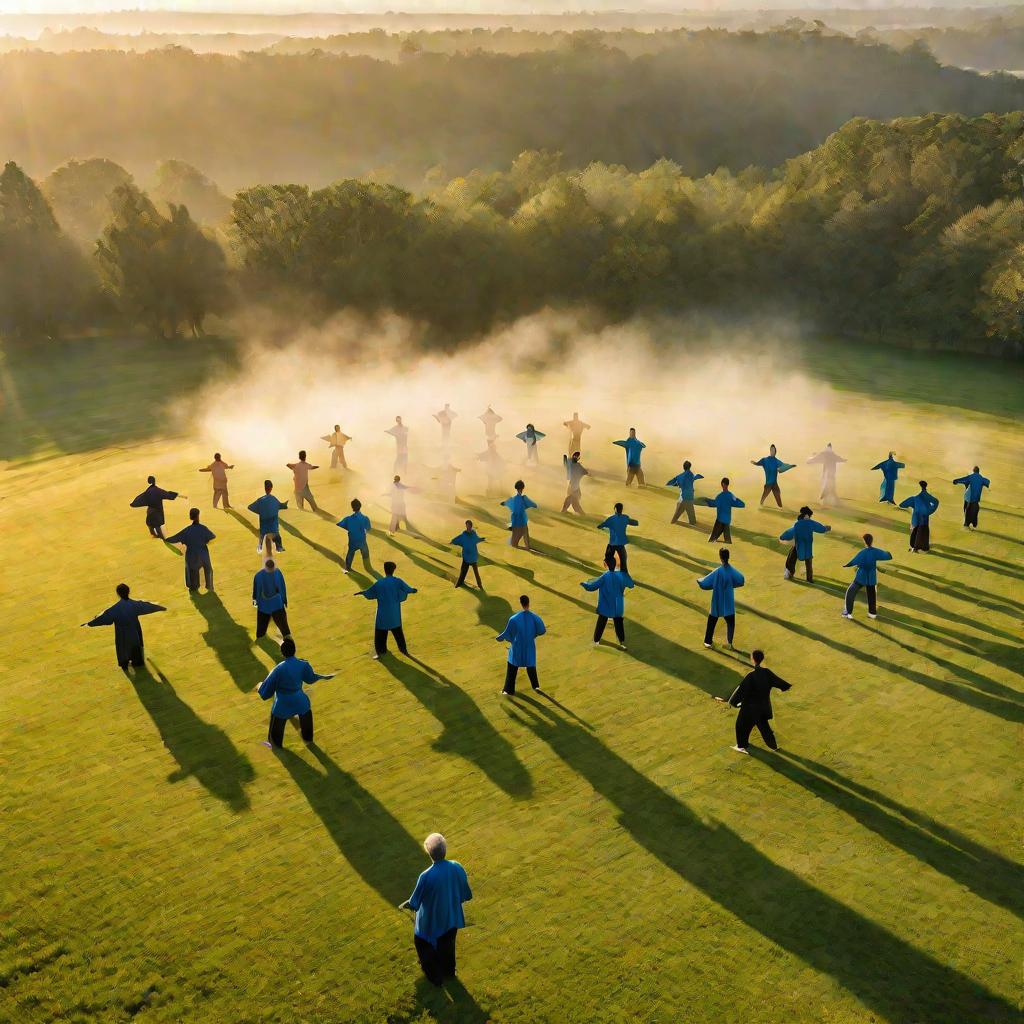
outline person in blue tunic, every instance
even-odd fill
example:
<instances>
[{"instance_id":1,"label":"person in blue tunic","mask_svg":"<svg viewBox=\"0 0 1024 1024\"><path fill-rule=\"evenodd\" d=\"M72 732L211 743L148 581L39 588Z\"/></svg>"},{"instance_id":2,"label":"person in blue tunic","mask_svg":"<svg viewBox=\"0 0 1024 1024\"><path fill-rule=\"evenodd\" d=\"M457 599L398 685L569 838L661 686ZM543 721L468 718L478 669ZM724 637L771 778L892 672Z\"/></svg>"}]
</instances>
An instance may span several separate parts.
<instances>
[{"instance_id":1,"label":"person in blue tunic","mask_svg":"<svg viewBox=\"0 0 1024 1024\"><path fill-rule=\"evenodd\" d=\"M872 467L873 471L881 471L883 475L879 493L879 503L885 503L894 504L895 486L901 469L905 468L905 464L895 460L894 453L890 451L886 459Z\"/></svg>"},{"instance_id":2,"label":"person in blue tunic","mask_svg":"<svg viewBox=\"0 0 1024 1024\"><path fill-rule=\"evenodd\" d=\"M200 569L203 574L206 590L213 591L213 570L208 545L216 536L210 529L200 522L200 511L197 507L189 510L190 525L167 539L168 544L182 544L185 549L184 562L185 585L190 592L198 590L200 582Z\"/></svg>"},{"instance_id":3,"label":"person in blue tunic","mask_svg":"<svg viewBox=\"0 0 1024 1024\"><path fill-rule=\"evenodd\" d=\"M745 676L728 700L728 704L739 709L735 725L736 744L731 748L740 753L749 754L749 739L752 729L756 726L769 749L778 750L778 744L770 723L773 716L770 693L773 688L785 692L792 686L763 665L765 654L762 650L756 649L750 653L753 670Z\"/></svg>"},{"instance_id":4,"label":"person in blue tunic","mask_svg":"<svg viewBox=\"0 0 1024 1024\"><path fill-rule=\"evenodd\" d=\"M458 929L466 927L462 905L473 898L466 872L459 862L446 860L447 844L444 836L434 832L426 838L423 845L432 862L431 867L420 874L411 896L400 905L398 909L409 909L415 912L414 942L420 965L426 978L436 986L441 987L445 979L456 977L456 938Z\"/></svg>"},{"instance_id":5,"label":"person in blue tunic","mask_svg":"<svg viewBox=\"0 0 1024 1024\"><path fill-rule=\"evenodd\" d=\"M273 620L284 640L291 636L287 615L287 591L284 576L273 560L268 558L263 568L255 574L253 582L252 599L257 611L256 638L259 639L266 635L269 622Z\"/></svg>"},{"instance_id":6,"label":"person in blue tunic","mask_svg":"<svg viewBox=\"0 0 1024 1024\"><path fill-rule=\"evenodd\" d=\"M639 487L645 486L645 478L641 464L642 452L646 445L637 438L635 428L630 427L628 438L614 441L613 444L624 448L626 457L626 477L625 482L627 487L636 478Z\"/></svg>"},{"instance_id":7,"label":"person in blue tunic","mask_svg":"<svg viewBox=\"0 0 1024 1024\"><path fill-rule=\"evenodd\" d=\"M315 672L308 661L296 657L296 647L292 638L286 638L281 644L282 661L275 666L258 688L259 697L265 701L273 697L269 724L267 746L282 748L286 722L294 716L298 716L301 736L308 745L313 743L313 716L309 699L302 686L333 678L333 674L320 674Z\"/></svg>"},{"instance_id":8,"label":"person in blue tunic","mask_svg":"<svg viewBox=\"0 0 1024 1024\"><path fill-rule=\"evenodd\" d=\"M117 584L116 591L118 601L106 610L82 625L83 627L114 626L115 648L118 666L125 671L129 666L140 667L144 665L144 645L142 628L139 622L140 616L166 611L164 606L130 598L130 588L126 583Z\"/></svg>"},{"instance_id":9,"label":"person in blue tunic","mask_svg":"<svg viewBox=\"0 0 1024 1024\"><path fill-rule=\"evenodd\" d=\"M526 445L526 464L539 465L539 450L538 445L540 440L546 436L544 433L537 431L532 423L528 423L525 430L515 436Z\"/></svg>"},{"instance_id":10,"label":"person in blue tunic","mask_svg":"<svg viewBox=\"0 0 1024 1024\"><path fill-rule=\"evenodd\" d=\"M408 595L417 593L417 589L410 586L402 579L394 575L397 567L393 561L385 561L383 567L385 576L377 580L367 589L357 592L355 596L362 596L368 600L375 600L377 604L374 628L374 660L378 660L388 653L387 640L389 631L394 638L401 654L408 656L408 650L402 622L402 603L407 599Z\"/></svg>"},{"instance_id":11,"label":"person in blue tunic","mask_svg":"<svg viewBox=\"0 0 1024 1024\"><path fill-rule=\"evenodd\" d=\"M965 486L964 499L964 527L977 529L978 523L978 517L983 489L990 486L990 479L981 476L979 466L974 466L971 473L951 481L956 485L961 485Z\"/></svg>"},{"instance_id":12,"label":"person in blue tunic","mask_svg":"<svg viewBox=\"0 0 1024 1024\"><path fill-rule=\"evenodd\" d=\"M264 481L265 494L248 505L248 510L257 514L259 519L259 542L257 551L269 559L272 553L271 546L279 552L284 550L280 533L279 512L288 507L288 502L279 500L273 493L273 483L269 479Z\"/></svg>"},{"instance_id":13,"label":"person in blue tunic","mask_svg":"<svg viewBox=\"0 0 1024 1024\"><path fill-rule=\"evenodd\" d=\"M763 505L769 493L773 494L778 507L782 507L781 493L778 483L778 476L794 467L794 464L788 464L778 459L776 446L772 443L769 455L750 463L755 466L759 466L763 469L765 480L764 488L758 505Z\"/></svg>"},{"instance_id":14,"label":"person in blue tunic","mask_svg":"<svg viewBox=\"0 0 1024 1024\"><path fill-rule=\"evenodd\" d=\"M920 491L899 503L899 507L911 509L910 551L916 553L922 550L926 551L930 550L930 517L937 509L940 501L927 491L927 482L923 480L919 482Z\"/></svg>"},{"instance_id":15,"label":"person in blue tunic","mask_svg":"<svg viewBox=\"0 0 1024 1024\"><path fill-rule=\"evenodd\" d=\"M730 479L726 477L721 480L721 492L713 498L702 498L702 503L716 509L716 518L707 542L714 542L722 536L726 544L731 543L731 528L732 508L744 508L746 504L729 490Z\"/></svg>"},{"instance_id":16,"label":"person in blue tunic","mask_svg":"<svg viewBox=\"0 0 1024 1024\"><path fill-rule=\"evenodd\" d=\"M516 480L514 487L516 493L499 504L509 509L510 513L510 543L512 547L518 548L521 541L525 540L525 550L531 550L528 522L528 509L539 507L524 493L525 483L521 480Z\"/></svg>"},{"instance_id":17,"label":"person in blue tunic","mask_svg":"<svg viewBox=\"0 0 1024 1024\"><path fill-rule=\"evenodd\" d=\"M567 480L567 493L561 511L566 514L571 507L579 515L585 515L581 502L582 478L590 474L580 461L581 453L575 450L570 457L563 454L563 463Z\"/></svg>"},{"instance_id":18,"label":"person in blue tunic","mask_svg":"<svg viewBox=\"0 0 1024 1024\"><path fill-rule=\"evenodd\" d=\"M679 488L679 497L670 524L676 524L685 510L689 525L695 526L697 522L694 506L694 482L705 478L700 474L694 474L691 469L692 463L687 459L683 464L683 471L667 481L666 486L675 486Z\"/></svg>"},{"instance_id":19,"label":"person in blue tunic","mask_svg":"<svg viewBox=\"0 0 1024 1024\"><path fill-rule=\"evenodd\" d=\"M626 546L629 542L627 531L628 527L639 525L638 521L624 514L622 503L615 503L614 508L614 514L598 525L598 529L607 529L609 533L608 542L605 552L604 560L609 569L615 569L615 559L617 555L620 569L624 572L628 572Z\"/></svg>"},{"instance_id":20,"label":"person in blue tunic","mask_svg":"<svg viewBox=\"0 0 1024 1024\"><path fill-rule=\"evenodd\" d=\"M714 635L719 618L724 618L727 626L727 644L732 650L735 630L735 609L734 590L744 585L745 581L744 576L730 564L730 553L728 548L720 548L719 555L722 564L706 576L697 580L699 588L712 592L710 608L704 641L705 648L712 648Z\"/></svg>"},{"instance_id":21,"label":"person in blue tunic","mask_svg":"<svg viewBox=\"0 0 1024 1024\"><path fill-rule=\"evenodd\" d=\"M505 696L514 696L516 679L519 668L525 668L533 690L541 690L536 665L536 638L546 633L546 627L541 618L530 610L530 598L523 594L520 598L521 611L510 617L503 632L496 637L497 642L509 642L509 647L505 682L501 694Z\"/></svg>"},{"instance_id":22,"label":"person in blue tunic","mask_svg":"<svg viewBox=\"0 0 1024 1024\"><path fill-rule=\"evenodd\" d=\"M165 490L157 486L155 477L151 475L147 479L148 486L145 490L130 502L130 507L146 507L146 524L151 537L164 539L162 528L165 522L163 502L173 500L180 496L178 492Z\"/></svg>"},{"instance_id":23,"label":"person in blue tunic","mask_svg":"<svg viewBox=\"0 0 1024 1024\"><path fill-rule=\"evenodd\" d=\"M472 568L478 588L483 591L482 583L478 567L478 546L487 540L475 531L473 521L466 519L465 524L465 530L451 540L451 544L460 548L462 555L462 561L459 575L455 587L457 588L464 585L469 569Z\"/></svg>"},{"instance_id":24,"label":"person in blue tunic","mask_svg":"<svg viewBox=\"0 0 1024 1024\"><path fill-rule=\"evenodd\" d=\"M813 582L813 542L814 534L831 532L831 527L813 520L813 513L809 506L803 506L800 510L798 518L791 527L780 535L780 540L794 542L786 558L784 580L793 578L798 558L804 562L807 582Z\"/></svg>"},{"instance_id":25,"label":"person in blue tunic","mask_svg":"<svg viewBox=\"0 0 1024 1024\"><path fill-rule=\"evenodd\" d=\"M862 587L866 589L869 617L873 619L877 618L877 583L878 577L877 562L892 560L892 556L889 552L873 547L873 536L868 533L863 535L864 547L847 563L845 567L856 567L855 578L847 590L841 616L852 620L855 597Z\"/></svg>"},{"instance_id":26,"label":"person in blue tunic","mask_svg":"<svg viewBox=\"0 0 1024 1024\"><path fill-rule=\"evenodd\" d=\"M581 582L580 586L587 591L598 593L597 618L593 640L595 646L599 645L609 619L613 620L615 633L621 649L626 650L624 623L624 591L634 587L634 582L625 571L609 569L595 579Z\"/></svg>"},{"instance_id":27,"label":"person in blue tunic","mask_svg":"<svg viewBox=\"0 0 1024 1024\"><path fill-rule=\"evenodd\" d=\"M351 514L345 517L335 525L347 531L348 537L348 547L343 570L344 574L348 574L352 567L356 553L361 554L364 567L367 571L371 569L367 536L371 526L369 518L361 512L361 503L359 499L353 499L350 504L352 510Z\"/></svg>"}]
</instances>

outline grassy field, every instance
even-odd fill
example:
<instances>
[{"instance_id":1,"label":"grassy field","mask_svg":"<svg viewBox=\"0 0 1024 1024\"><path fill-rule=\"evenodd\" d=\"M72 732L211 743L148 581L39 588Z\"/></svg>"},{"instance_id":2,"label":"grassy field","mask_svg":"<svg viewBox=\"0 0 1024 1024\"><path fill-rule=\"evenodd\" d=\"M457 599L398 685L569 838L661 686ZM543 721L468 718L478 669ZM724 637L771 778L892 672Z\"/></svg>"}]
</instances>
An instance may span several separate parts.
<instances>
[{"instance_id":1,"label":"grassy field","mask_svg":"<svg viewBox=\"0 0 1024 1024\"><path fill-rule=\"evenodd\" d=\"M318 746L307 750L290 728L280 757L263 748L267 710L253 690L274 660L274 645L252 643L253 520L244 508L259 492L266 466L240 466L230 481L238 516L209 510L209 440L166 436L161 409L231 359L215 341L166 346L106 340L8 356L3 372L4 636L1 644L4 887L0 891L0 1021L374 1022L973 1022L1019 1020L1022 888L1019 842L1024 522L1024 391L1019 367L878 351L806 353L806 372L830 389L845 504L821 515L835 530L816 544L816 586L783 581L781 532L800 503L817 499L817 473L805 465L782 478L787 512L757 509L758 469L734 464L734 488L751 506L737 513L733 561L745 574L735 653L700 646L708 599L693 582L713 565L706 508L698 531L668 526L674 495L658 485L624 497L617 451L605 445L623 426L582 407L595 430L585 521L557 515L564 484L552 465L530 478L537 555L504 547L501 510L469 480L456 508L424 493L409 502L422 536L371 537L375 565L391 555L418 592L405 607L413 660L370 661L371 606L350 596L366 578L340 575L337 519L360 493L376 526L385 514L357 473L314 481L329 518L292 511L284 519L290 614L301 654L337 677L312 689ZM460 982L437 994L417 978L409 917L395 909L427 863L419 843L434 828L444 832L476 891L460 941ZM596 573L605 540L595 525L621 497L640 524L630 555L638 586L627 601L628 652L590 646L594 601L577 583ZM179 553L147 537L141 512L126 507L150 471L193 497L167 507L175 530L194 500L214 530L217 595L188 597ZM733 715L709 698L731 692L754 645L795 688L775 702L780 754L731 752ZM913 454L899 497L923 474L942 502L928 556L906 553L907 514L876 503L878 449L862 429L881 421ZM546 695L502 702L503 648L492 640L524 590L550 626L539 655ZM150 668L131 680L115 668L110 631L76 628L110 603L119 580L170 611L144 620ZM881 618L840 620L840 598L864 528L896 556L880 586ZM960 490L948 481L971 468L951 439L969 432L994 483L977 535L960 529ZM468 515L482 527L486 595L450 586L459 560L446 543ZM678 470L679 447L652 446L645 461L656 485ZM525 410L530 396L514 393L503 404Z\"/></svg>"}]
</instances>

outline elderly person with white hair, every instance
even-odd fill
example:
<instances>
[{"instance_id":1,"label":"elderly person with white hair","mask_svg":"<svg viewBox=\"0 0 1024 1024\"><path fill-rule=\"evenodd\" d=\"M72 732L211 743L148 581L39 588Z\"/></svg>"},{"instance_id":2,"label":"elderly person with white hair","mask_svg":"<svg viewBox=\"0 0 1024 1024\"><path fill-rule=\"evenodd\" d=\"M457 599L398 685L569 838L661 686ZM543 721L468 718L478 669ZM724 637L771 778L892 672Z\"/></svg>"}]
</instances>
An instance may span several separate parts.
<instances>
[{"instance_id":1,"label":"elderly person with white hair","mask_svg":"<svg viewBox=\"0 0 1024 1024\"><path fill-rule=\"evenodd\" d=\"M433 833L426 838L423 845L432 862L431 866L420 874L413 892L409 899L400 904L400 909L408 908L416 912L414 931L414 942L421 967L428 980L436 986L441 986L445 978L456 976L455 942L458 929L466 926L461 904L473 898L465 870L458 862L446 860L447 844L443 834Z\"/></svg>"}]
</instances>

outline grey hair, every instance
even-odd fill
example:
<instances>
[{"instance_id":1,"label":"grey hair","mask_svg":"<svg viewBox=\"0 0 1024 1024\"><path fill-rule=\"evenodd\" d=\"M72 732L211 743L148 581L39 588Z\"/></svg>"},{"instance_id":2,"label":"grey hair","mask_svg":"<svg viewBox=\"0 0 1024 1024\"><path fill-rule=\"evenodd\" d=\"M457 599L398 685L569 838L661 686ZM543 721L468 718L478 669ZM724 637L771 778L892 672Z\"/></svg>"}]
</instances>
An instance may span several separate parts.
<instances>
[{"instance_id":1,"label":"grey hair","mask_svg":"<svg viewBox=\"0 0 1024 1024\"><path fill-rule=\"evenodd\" d=\"M435 862L445 859L447 848L447 844L445 838L442 834L434 832L428 835L423 844L425 850L431 858Z\"/></svg>"}]
</instances>

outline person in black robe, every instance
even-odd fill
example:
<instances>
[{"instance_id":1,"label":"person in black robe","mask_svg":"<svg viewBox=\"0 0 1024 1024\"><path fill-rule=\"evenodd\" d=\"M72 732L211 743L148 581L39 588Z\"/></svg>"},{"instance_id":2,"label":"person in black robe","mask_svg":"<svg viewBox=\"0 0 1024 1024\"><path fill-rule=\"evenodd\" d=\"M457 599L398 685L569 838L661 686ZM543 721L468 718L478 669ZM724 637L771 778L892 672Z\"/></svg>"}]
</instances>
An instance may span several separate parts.
<instances>
[{"instance_id":1,"label":"person in black robe","mask_svg":"<svg viewBox=\"0 0 1024 1024\"><path fill-rule=\"evenodd\" d=\"M163 502L167 500L174 500L179 496L178 492L164 490L156 485L156 480L154 476L149 476L147 481L149 486L130 503L130 507L143 507L147 508L146 517L146 524L152 537L164 539L162 528L165 522Z\"/></svg>"},{"instance_id":2,"label":"person in black robe","mask_svg":"<svg viewBox=\"0 0 1024 1024\"><path fill-rule=\"evenodd\" d=\"M215 534L207 527L199 521L201 511L197 508L191 508L189 514L191 524L166 540L168 544L184 544L185 584L189 591L198 591L200 582L200 569L202 571L207 592L213 592L213 571L208 544L215 539Z\"/></svg>"},{"instance_id":3,"label":"person in black robe","mask_svg":"<svg viewBox=\"0 0 1024 1024\"><path fill-rule=\"evenodd\" d=\"M91 627L113 625L115 630L115 644L118 666L126 671L129 664L141 668L144 664L143 632L139 620L140 616L165 611L165 607L148 602L130 599L130 589L127 584L121 583L117 587L118 602L91 620L81 625Z\"/></svg>"},{"instance_id":4,"label":"person in black robe","mask_svg":"<svg viewBox=\"0 0 1024 1024\"><path fill-rule=\"evenodd\" d=\"M763 666L764 652L760 650L753 650L750 657L754 667L740 683L728 700L729 705L740 709L735 724L736 744L732 749L742 753L749 753L748 746L750 734L756 725L768 748L778 750L778 744L770 724L773 714L770 691L774 688L787 692L792 686Z\"/></svg>"}]
</instances>

